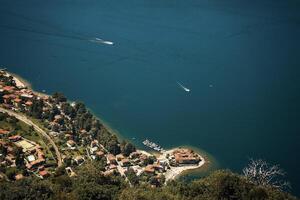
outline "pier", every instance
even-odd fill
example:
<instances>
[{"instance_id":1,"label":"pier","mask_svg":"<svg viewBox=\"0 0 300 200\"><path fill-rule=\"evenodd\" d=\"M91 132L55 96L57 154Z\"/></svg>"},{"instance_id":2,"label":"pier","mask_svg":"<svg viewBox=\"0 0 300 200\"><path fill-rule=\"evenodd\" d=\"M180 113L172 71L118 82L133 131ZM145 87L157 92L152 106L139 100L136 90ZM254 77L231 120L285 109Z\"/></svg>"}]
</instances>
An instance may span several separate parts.
<instances>
[{"instance_id":1,"label":"pier","mask_svg":"<svg viewBox=\"0 0 300 200\"><path fill-rule=\"evenodd\" d=\"M160 152L164 152L165 150L159 145L155 143L150 141L150 140L147 139L143 141L143 144L148 147L156 151Z\"/></svg>"}]
</instances>

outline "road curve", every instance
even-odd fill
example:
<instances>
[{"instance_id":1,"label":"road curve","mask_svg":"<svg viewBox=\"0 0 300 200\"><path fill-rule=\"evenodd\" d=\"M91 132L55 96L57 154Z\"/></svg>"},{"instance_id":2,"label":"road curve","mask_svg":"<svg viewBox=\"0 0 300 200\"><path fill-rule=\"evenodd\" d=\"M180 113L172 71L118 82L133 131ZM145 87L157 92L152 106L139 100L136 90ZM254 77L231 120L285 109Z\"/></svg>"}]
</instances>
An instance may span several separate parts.
<instances>
[{"instance_id":1,"label":"road curve","mask_svg":"<svg viewBox=\"0 0 300 200\"><path fill-rule=\"evenodd\" d=\"M60 153L58 148L54 142L47 133L38 126L33 122L25 116L21 114L14 112L10 110L5 109L0 107L0 112L6 113L17 118L18 120L22 121L28 125L31 126L33 126L35 130L45 137L52 145L55 151L55 152L57 159L57 164L59 168L62 164L61 154Z\"/></svg>"}]
</instances>

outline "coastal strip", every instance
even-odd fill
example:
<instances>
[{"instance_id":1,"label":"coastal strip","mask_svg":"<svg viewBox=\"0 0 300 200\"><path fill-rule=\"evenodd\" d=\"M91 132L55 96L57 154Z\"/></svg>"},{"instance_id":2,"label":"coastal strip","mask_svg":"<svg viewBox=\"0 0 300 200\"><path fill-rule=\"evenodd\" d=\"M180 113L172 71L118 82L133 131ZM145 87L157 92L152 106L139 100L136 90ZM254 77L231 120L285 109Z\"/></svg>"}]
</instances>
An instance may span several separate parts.
<instances>
[{"instance_id":1,"label":"coastal strip","mask_svg":"<svg viewBox=\"0 0 300 200\"><path fill-rule=\"evenodd\" d=\"M102 174L109 175L116 171L122 175L131 186L131 182L126 174L133 172L137 177L142 176L152 184L160 184L176 178L188 171L202 168L208 161L202 154L189 148L179 147L168 150L165 150L160 147L155 146L154 149L158 149L159 153L155 154L142 150L138 149L126 142L119 143L115 136L121 134L116 134L114 130L105 124L94 121L98 128L98 133L92 133L92 130L85 130L80 118L76 118L77 113L75 113L75 119L72 113L75 108L80 115L81 112L86 113L86 117L90 115L90 120L95 120L89 111L86 110L84 104L76 102L67 102L67 99L61 94L56 93L52 96L34 91L30 89L31 85L21 77L5 71L1 71L2 78L11 85L6 85L2 82L1 88L2 97L4 101L2 105L6 110L11 110L12 115L19 117L20 113L28 115L48 115L54 112L53 117L49 116L41 121L37 120L28 122L22 116L21 120L32 126L45 137L50 141L57 155L58 163L60 167L62 163L66 163L69 158L78 165L83 164L86 159L93 160L103 158L107 160L105 170ZM69 130L63 130L63 126L71 127L77 126L79 122L81 127L75 131ZM98 137L103 134L110 139L104 142ZM36 125L35 121L40 125L46 124L45 128L46 132ZM34 111L38 105L43 105L39 109L41 113ZM79 140L73 137L72 134L78 134ZM70 167L67 167L70 172L75 173ZM90 134L97 135L92 137ZM57 148L56 144L59 144Z\"/></svg>"}]
</instances>

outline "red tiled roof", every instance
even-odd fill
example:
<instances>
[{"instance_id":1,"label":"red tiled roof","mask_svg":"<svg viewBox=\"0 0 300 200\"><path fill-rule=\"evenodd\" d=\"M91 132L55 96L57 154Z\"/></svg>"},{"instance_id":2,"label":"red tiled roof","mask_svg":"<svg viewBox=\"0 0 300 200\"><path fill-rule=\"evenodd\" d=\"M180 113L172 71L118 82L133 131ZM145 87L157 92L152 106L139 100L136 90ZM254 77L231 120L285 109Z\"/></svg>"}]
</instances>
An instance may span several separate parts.
<instances>
[{"instance_id":1,"label":"red tiled roof","mask_svg":"<svg viewBox=\"0 0 300 200\"><path fill-rule=\"evenodd\" d=\"M97 150L96 155L101 156L105 155L104 154L104 152L102 151L98 151Z\"/></svg>"},{"instance_id":2,"label":"red tiled roof","mask_svg":"<svg viewBox=\"0 0 300 200\"><path fill-rule=\"evenodd\" d=\"M112 161L116 159L114 155L112 154L108 154L107 158L108 158L109 161Z\"/></svg>"},{"instance_id":3,"label":"red tiled roof","mask_svg":"<svg viewBox=\"0 0 300 200\"><path fill-rule=\"evenodd\" d=\"M11 136L7 139L12 140L17 140L21 139L21 136L17 135L13 135L15 136Z\"/></svg>"},{"instance_id":4,"label":"red tiled roof","mask_svg":"<svg viewBox=\"0 0 300 200\"><path fill-rule=\"evenodd\" d=\"M33 104L31 101L27 101L25 104L25 105L30 106Z\"/></svg>"},{"instance_id":5,"label":"red tiled roof","mask_svg":"<svg viewBox=\"0 0 300 200\"><path fill-rule=\"evenodd\" d=\"M144 170L145 172L150 173L154 173L155 171L154 166L152 165L147 165Z\"/></svg>"},{"instance_id":6,"label":"red tiled roof","mask_svg":"<svg viewBox=\"0 0 300 200\"><path fill-rule=\"evenodd\" d=\"M48 171L46 170L42 170L44 171L39 171L39 175L43 176L44 177L49 175Z\"/></svg>"},{"instance_id":7,"label":"red tiled roof","mask_svg":"<svg viewBox=\"0 0 300 200\"><path fill-rule=\"evenodd\" d=\"M17 174L16 176L15 174L15 179L18 180L20 180L24 178L25 177L21 174Z\"/></svg>"},{"instance_id":8,"label":"red tiled roof","mask_svg":"<svg viewBox=\"0 0 300 200\"><path fill-rule=\"evenodd\" d=\"M4 100L5 99L9 99L10 97L10 95L3 95Z\"/></svg>"},{"instance_id":9,"label":"red tiled roof","mask_svg":"<svg viewBox=\"0 0 300 200\"><path fill-rule=\"evenodd\" d=\"M13 100L15 101L14 102L18 103L22 101L21 99L17 98Z\"/></svg>"},{"instance_id":10,"label":"red tiled roof","mask_svg":"<svg viewBox=\"0 0 300 200\"><path fill-rule=\"evenodd\" d=\"M12 86L6 86L2 88L5 90L8 91L14 90L16 88Z\"/></svg>"},{"instance_id":11,"label":"red tiled roof","mask_svg":"<svg viewBox=\"0 0 300 200\"><path fill-rule=\"evenodd\" d=\"M2 129L0 129L0 135L3 134L8 134L9 132L9 131Z\"/></svg>"}]
</instances>

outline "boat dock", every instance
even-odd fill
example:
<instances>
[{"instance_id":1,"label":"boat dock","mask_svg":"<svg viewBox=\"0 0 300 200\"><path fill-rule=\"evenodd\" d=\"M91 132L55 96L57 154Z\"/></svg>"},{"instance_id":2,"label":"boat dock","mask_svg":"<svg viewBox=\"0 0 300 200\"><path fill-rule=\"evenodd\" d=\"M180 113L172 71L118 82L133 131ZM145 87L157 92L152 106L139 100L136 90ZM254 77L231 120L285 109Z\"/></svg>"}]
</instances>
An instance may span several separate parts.
<instances>
[{"instance_id":1,"label":"boat dock","mask_svg":"<svg viewBox=\"0 0 300 200\"><path fill-rule=\"evenodd\" d=\"M164 152L165 150L159 145L155 143L150 141L150 140L147 139L143 141L143 144L148 147L156 151L160 152Z\"/></svg>"}]
</instances>

